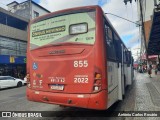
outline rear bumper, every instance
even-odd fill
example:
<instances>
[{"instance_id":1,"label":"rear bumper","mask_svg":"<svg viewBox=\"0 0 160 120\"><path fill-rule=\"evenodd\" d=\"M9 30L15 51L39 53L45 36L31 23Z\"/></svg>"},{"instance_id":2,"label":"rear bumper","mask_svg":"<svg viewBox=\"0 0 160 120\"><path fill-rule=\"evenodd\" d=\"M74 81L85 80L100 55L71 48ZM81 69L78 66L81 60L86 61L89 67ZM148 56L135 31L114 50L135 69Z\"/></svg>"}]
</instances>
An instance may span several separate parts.
<instances>
[{"instance_id":1,"label":"rear bumper","mask_svg":"<svg viewBox=\"0 0 160 120\"><path fill-rule=\"evenodd\" d=\"M95 109L102 110L107 109L107 94L106 90L103 90L98 93L90 94L74 94L58 93L53 93L49 92L37 91L27 88L27 99L31 101L39 102L43 102L51 104L55 104L67 106L76 107L86 108L91 109Z\"/></svg>"}]
</instances>

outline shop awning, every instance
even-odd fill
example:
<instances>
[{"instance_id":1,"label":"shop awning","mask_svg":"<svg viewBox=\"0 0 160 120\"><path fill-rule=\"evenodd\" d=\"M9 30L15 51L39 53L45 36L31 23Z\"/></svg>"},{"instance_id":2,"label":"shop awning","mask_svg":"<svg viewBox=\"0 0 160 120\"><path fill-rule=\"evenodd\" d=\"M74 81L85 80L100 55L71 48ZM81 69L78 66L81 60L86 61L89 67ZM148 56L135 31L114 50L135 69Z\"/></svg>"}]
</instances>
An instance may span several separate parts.
<instances>
[{"instance_id":1,"label":"shop awning","mask_svg":"<svg viewBox=\"0 0 160 120\"><path fill-rule=\"evenodd\" d=\"M148 55L148 59L157 59L158 57L158 55ZM140 59L145 60L147 60L146 55L147 54L142 54L140 58Z\"/></svg>"},{"instance_id":2,"label":"shop awning","mask_svg":"<svg viewBox=\"0 0 160 120\"><path fill-rule=\"evenodd\" d=\"M160 8L155 8L154 11L152 22L152 24L150 34L148 45L147 51L148 55L156 55L160 54Z\"/></svg>"}]
</instances>

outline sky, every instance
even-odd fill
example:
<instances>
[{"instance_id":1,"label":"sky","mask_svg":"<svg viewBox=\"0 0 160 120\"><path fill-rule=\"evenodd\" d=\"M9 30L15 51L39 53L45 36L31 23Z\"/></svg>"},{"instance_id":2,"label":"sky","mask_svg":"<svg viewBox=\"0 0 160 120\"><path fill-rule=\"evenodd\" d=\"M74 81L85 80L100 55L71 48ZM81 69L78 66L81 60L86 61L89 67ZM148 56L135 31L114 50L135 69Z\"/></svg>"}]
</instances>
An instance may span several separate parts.
<instances>
[{"instance_id":1,"label":"sky","mask_svg":"<svg viewBox=\"0 0 160 120\"><path fill-rule=\"evenodd\" d=\"M137 3L133 0L131 5L128 1L127 5L124 4L123 0L32 0L35 2L39 4L52 12L63 9L81 6L96 5L97 5L101 6L104 12L107 13L111 13L119 16L130 20L134 22L138 21L137 8ZM118 33L125 44L127 48L131 49L133 55L136 60L137 57L137 50L139 53L140 49L140 41L139 28L134 24L129 22L122 19L109 14L107 14L107 16L114 27ZM16 1L20 3L25 1L27 0L0 0L0 7L7 8L5 5L11 2Z\"/></svg>"}]
</instances>

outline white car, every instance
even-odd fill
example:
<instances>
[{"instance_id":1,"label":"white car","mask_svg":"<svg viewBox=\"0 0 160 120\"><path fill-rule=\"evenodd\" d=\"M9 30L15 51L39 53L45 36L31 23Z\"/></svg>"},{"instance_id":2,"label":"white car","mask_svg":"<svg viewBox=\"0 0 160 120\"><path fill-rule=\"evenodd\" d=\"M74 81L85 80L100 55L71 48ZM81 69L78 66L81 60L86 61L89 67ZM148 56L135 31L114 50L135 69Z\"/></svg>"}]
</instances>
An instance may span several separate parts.
<instances>
[{"instance_id":1,"label":"white car","mask_svg":"<svg viewBox=\"0 0 160 120\"><path fill-rule=\"evenodd\" d=\"M3 88L14 87L18 86L16 87L20 87L24 85L25 83L25 81L20 79L9 76L0 76L0 89Z\"/></svg>"},{"instance_id":2,"label":"white car","mask_svg":"<svg viewBox=\"0 0 160 120\"><path fill-rule=\"evenodd\" d=\"M27 79L28 78L24 77L24 85L28 84L27 83Z\"/></svg>"}]
</instances>

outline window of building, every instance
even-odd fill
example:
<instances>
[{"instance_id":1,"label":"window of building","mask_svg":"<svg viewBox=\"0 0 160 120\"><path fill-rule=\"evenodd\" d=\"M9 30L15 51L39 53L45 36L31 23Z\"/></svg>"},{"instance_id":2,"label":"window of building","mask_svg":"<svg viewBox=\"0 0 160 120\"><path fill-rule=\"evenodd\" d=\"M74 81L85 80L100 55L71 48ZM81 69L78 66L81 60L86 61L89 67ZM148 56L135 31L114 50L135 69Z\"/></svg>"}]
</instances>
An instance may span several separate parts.
<instances>
[{"instance_id":1,"label":"window of building","mask_svg":"<svg viewBox=\"0 0 160 120\"><path fill-rule=\"evenodd\" d=\"M0 37L0 54L3 55L11 55L22 56L26 56L27 42L20 41L8 38L2 37Z\"/></svg>"},{"instance_id":2,"label":"window of building","mask_svg":"<svg viewBox=\"0 0 160 120\"><path fill-rule=\"evenodd\" d=\"M39 13L35 11L34 12L34 18L38 17L39 15Z\"/></svg>"}]
</instances>

